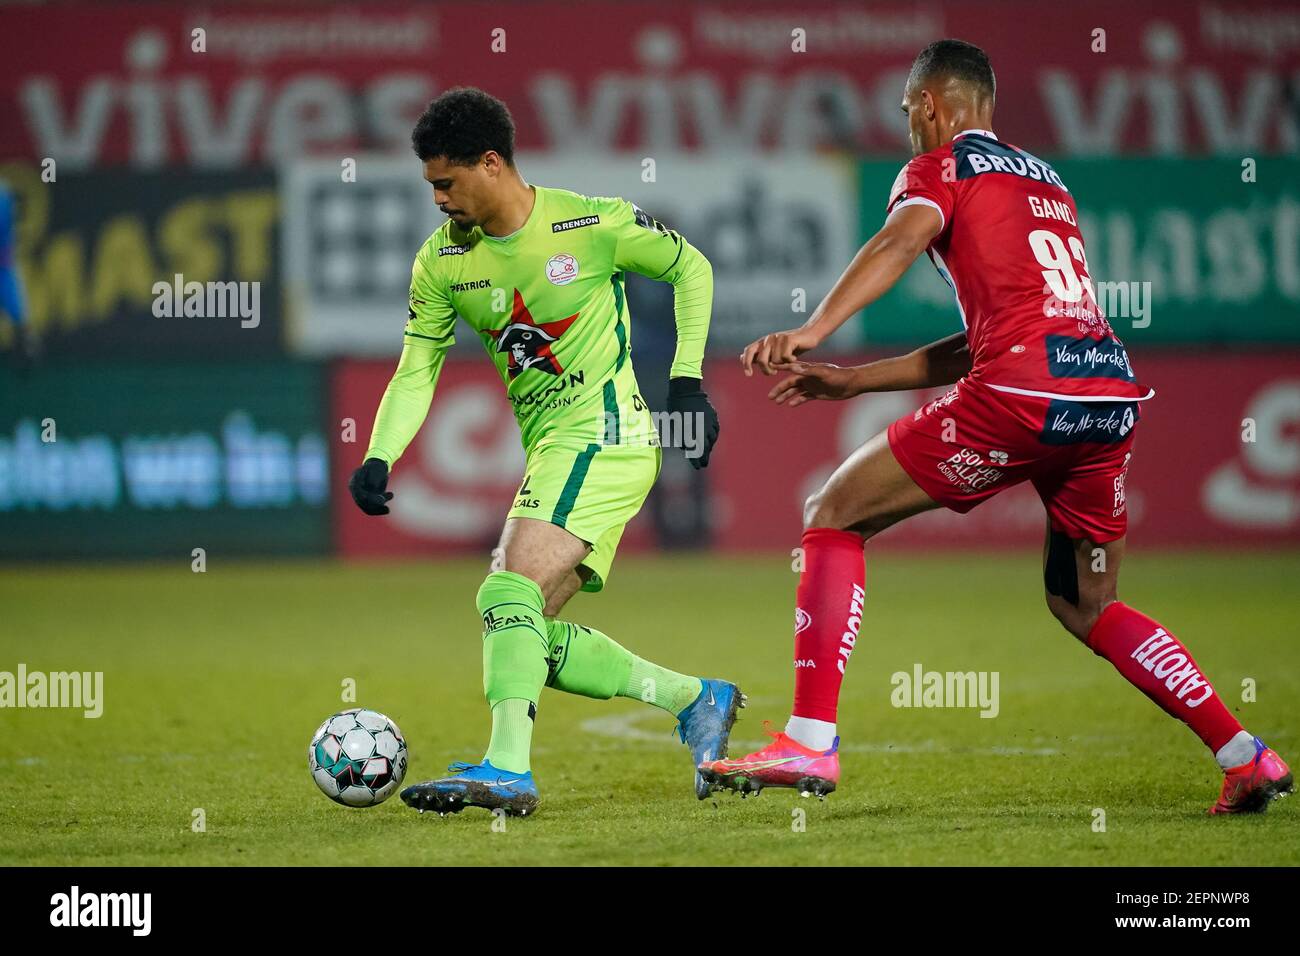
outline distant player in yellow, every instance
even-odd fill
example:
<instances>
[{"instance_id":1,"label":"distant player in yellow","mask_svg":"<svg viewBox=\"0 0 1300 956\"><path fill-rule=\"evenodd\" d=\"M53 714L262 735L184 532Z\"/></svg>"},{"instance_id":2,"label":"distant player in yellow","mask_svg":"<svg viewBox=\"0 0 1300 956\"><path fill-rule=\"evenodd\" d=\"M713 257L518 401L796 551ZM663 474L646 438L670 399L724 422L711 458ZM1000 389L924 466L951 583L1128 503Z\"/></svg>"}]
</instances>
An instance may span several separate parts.
<instances>
[{"instance_id":1,"label":"distant player in yellow","mask_svg":"<svg viewBox=\"0 0 1300 956\"><path fill-rule=\"evenodd\" d=\"M524 815L540 803L528 760L533 726L542 686L600 699L620 696L644 700L674 714L695 764L725 756L728 736L743 698L734 683L682 675L641 659L598 631L555 618L573 593L603 588L624 527L640 508L661 469L660 435L638 387L630 358L631 330L623 283L627 269L674 285L678 343L668 386L668 423L695 467L705 467L718 433L718 418L701 386L701 368L712 302L712 270L707 260L679 235L622 198L598 198L527 184L514 164L514 125L505 104L478 89L457 87L434 100L416 124L412 139L439 208L450 218L422 245L414 264L402 357L380 404L368 452L348 485L356 502L366 514L387 514L389 471L424 422L458 314L470 326L497 367L519 424L526 457L525 473L501 536L502 570L490 572L476 596L483 623L484 690L492 715L492 736L481 764L454 763L451 776L407 787L401 797L412 807L446 813L472 805ZM696 772L696 796L709 793Z\"/></svg>"}]
</instances>

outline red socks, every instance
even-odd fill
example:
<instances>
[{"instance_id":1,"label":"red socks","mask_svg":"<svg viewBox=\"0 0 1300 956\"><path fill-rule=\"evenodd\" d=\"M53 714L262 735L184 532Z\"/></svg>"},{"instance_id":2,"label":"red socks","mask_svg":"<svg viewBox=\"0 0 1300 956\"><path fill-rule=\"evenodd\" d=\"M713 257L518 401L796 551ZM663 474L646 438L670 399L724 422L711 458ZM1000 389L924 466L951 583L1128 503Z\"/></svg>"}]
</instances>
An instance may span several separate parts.
<instances>
[{"instance_id":1,"label":"red socks","mask_svg":"<svg viewBox=\"0 0 1300 956\"><path fill-rule=\"evenodd\" d=\"M865 571L863 538L855 533L825 528L805 530L801 542L805 564L798 585L794 646L795 682L793 716L835 723L839 693L846 665L857 639L863 615Z\"/></svg>"},{"instance_id":2,"label":"red socks","mask_svg":"<svg viewBox=\"0 0 1300 956\"><path fill-rule=\"evenodd\" d=\"M839 694L847 662L860 633L865 595L864 539L855 533L825 528L806 529L801 539L805 562L798 586L794 648L795 684L792 716L835 724ZM1166 712L1184 722L1216 753L1244 729L1224 705L1183 644L1155 621L1117 601L1105 607L1085 642L1095 653L1111 662L1122 675Z\"/></svg>"},{"instance_id":3,"label":"red socks","mask_svg":"<svg viewBox=\"0 0 1300 956\"><path fill-rule=\"evenodd\" d=\"M1095 653L1111 662L1127 680L1149 697L1167 713L1186 723L1212 751L1216 752L1244 728L1226 708L1187 650L1180 641L1153 620L1117 601L1105 607L1085 642Z\"/></svg>"}]
</instances>

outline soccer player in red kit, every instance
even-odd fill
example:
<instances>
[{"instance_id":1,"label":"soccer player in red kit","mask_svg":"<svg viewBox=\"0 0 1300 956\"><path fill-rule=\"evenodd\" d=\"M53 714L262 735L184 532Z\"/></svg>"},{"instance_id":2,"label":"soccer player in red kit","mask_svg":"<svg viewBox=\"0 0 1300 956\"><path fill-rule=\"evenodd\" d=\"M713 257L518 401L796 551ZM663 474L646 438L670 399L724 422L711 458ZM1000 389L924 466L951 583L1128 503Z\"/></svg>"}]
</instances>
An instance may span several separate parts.
<instances>
[{"instance_id":1,"label":"soccer player in red kit","mask_svg":"<svg viewBox=\"0 0 1300 956\"><path fill-rule=\"evenodd\" d=\"M921 51L910 72L903 98L914 156L892 186L884 226L863 247L803 328L763 336L741 354L745 374L791 372L769 395L784 405L957 383L946 395L897 421L850 456L804 507L804 566L796 594L794 702L787 727L757 753L700 765L711 786L749 792L776 785L824 795L839 783L837 705L842 676L865 619L864 540L907 517L941 506L963 513L1015 483L1032 481L1048 513L1044 571L1047 605L1064 627L1170 715L1186 723L1210 749L1226 776L1214 813L1260 811L1294 784L1288 766L1232 716L1184 644L1169 629L1116 599L1127 524L1124 487L1142 402L1154 394L1139 383L1125 349L1096 305L1073 197L1052 167L991 132L996 80L985 53L959 40L940 40ZM954 291L965 331L898 357L851 368L796 360L896 282L923 250Z\"/></svg>"}]
</instances>

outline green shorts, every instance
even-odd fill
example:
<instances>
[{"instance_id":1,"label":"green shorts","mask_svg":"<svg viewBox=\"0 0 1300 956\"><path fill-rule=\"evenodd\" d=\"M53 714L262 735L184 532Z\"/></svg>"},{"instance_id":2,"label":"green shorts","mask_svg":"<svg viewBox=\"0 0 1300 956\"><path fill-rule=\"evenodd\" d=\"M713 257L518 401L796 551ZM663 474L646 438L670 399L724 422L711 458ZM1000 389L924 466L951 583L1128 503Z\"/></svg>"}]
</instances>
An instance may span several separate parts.
<instances>
[{"instance_id":1,"label":"green shorts","mask_svg":"<svg viewBox=\"0 0 1300 956\"><path fill-rule=\"evenodd\" d=\"M581 563L590 573L581 590L592 592L602 590L626 524L637 514L659 474L663 454L659 447L624 445L590 444L580 448L550 445L529 455L525 475L507 518L531 518L550 522L588 543L592 550Z\"/></svg>"}]
</instances>

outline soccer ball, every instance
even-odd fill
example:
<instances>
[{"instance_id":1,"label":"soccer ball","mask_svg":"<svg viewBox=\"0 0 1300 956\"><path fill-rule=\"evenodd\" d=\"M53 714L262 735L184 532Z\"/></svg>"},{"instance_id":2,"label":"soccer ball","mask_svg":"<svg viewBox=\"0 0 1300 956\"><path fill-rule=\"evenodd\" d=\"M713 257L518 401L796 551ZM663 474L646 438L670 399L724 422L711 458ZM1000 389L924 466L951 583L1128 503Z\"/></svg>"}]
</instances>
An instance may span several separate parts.
<instances>
[{"instance_id":1,"label":"soccer ball","mask_svg":"<svg viewBox=\"0 0 1300 956\"><path fill-rule=\"evenodd\" d=\"M366 807L381 803L395 792L404 778L408 760L406 743L397 725L381 713L361 708L354 708L334 715L325 720L315 732L308 747L308 765L315 783L332 800L349 807Z\"/></svg>"}]
</instances>

